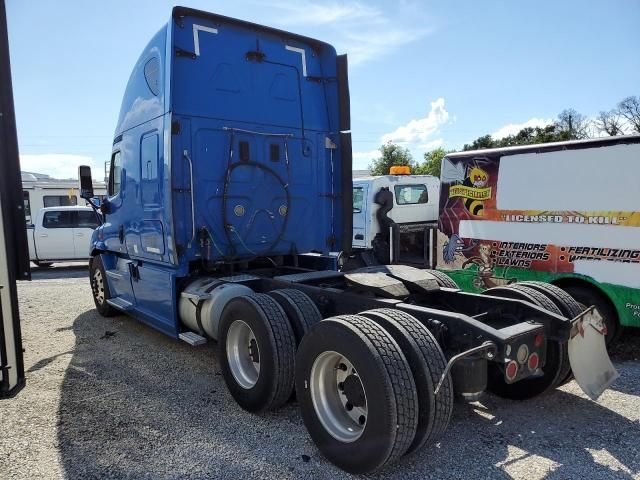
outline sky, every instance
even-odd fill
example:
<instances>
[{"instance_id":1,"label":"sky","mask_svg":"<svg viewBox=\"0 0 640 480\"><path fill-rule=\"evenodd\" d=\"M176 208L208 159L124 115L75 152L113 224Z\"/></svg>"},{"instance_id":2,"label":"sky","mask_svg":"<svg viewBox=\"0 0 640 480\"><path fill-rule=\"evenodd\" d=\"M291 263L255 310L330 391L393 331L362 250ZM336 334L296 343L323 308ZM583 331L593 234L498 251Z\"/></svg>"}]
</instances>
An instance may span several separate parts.
<instances>
[{"instance_id":1,"label":"sky","mask_svg":"<svg viewBox=\"0 0 640 480\"><path fill-rule=\"evenodd\" d=\"M380 1L227 1L185 0L183 5L272 26L332 43L339 53L348 53L349 61L354 169L366 169L382 143L392 141L407 147L417 161L432 148L458 149L485 133L503 137L525 126L536 126L551 122L563 108L572 108L589 117L614 107L624 97L640 94L640 0L558 0L516 1L500 0ZM78 164L90 164L101 173L110 155L113 133L126 83L137 58L150 38L168 21L174 2L159 0L106 0L99 2L64 0L6 0L14 96L22 170L48 174L58 178L76 177Z\"/></svg>"}]
</instances>

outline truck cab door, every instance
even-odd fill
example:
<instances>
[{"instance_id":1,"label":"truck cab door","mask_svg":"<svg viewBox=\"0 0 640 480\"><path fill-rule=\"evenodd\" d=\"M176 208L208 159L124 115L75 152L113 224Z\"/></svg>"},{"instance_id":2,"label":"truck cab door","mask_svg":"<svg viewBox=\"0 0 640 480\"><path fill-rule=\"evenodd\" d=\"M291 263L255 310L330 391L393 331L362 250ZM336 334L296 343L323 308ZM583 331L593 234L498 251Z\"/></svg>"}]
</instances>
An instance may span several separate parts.
<instances>
[{"instance_id":1,"label":"truck cab door","mask_svg":"<svg viewBox=\"0 0 640 480\"><path fill-rule=\"evenodd\" d=\"M90 242L93 232L99 225L96 215L93 211L83 210L75 211L73 234L74 254L74 259L87 259L89 256Z\"/></svg>"},{"instance_id":2,"label":"truck cab door","mask_svg":"<svg viewBox=\"0 0 640 480\"><path fill-rule=\"evenodd\" d=\"M429 222L437 222L439 214L439 194L440 192L439 183L431 183L427 182L427 187L428 201L425 207L427 211L427 217Z\"/></svg>"},{"instance_id":3,"label":"truck cab door","mask_svg":"<svg viewBox=\"0 0 640 480\"><path fill-rule=\"evenodd\" d=\"M136 272L134 262L122 254L127 254L127 240L125 223L130 223L132 215L131 211L135 203L136 184L129 184L121 150L121 145L117 145L117 149L113 152L111 162L108 185L105 220L104 224L101 226L107 251L117 255L106 255L103 261L112 299L117 302L122 309L136 304L132 283L132 273ZM128 204L125 199L132 194ZM120 141L124 143L121 137Z\"/></svg>"},{"instance_id":4,"label":"truck cab door","mask_svg":"<svg viewBox=\"0 0 640 480\"><path fill-rule=\"evenodd\" d=\"M37 257L42 260L70 259L74 258L73 219L73 210L53 210L44 212L41 225L37 226L35 230L35 241Z\"/></svg>"},{"instance_id":5,"label":"truck cab door","mask_svg":"<svg viewBox=\"0 0 640 480\"><path fill-rule=\"evenodd\" d=\"M371 246L367 244L367 223L366 221L369 207L368 194L368 184L353 186L353 231L352 246L355 248L367 248Z\"/></svg>"},{"instance_id":6,"label":"truck cab door","mask_svg":"<svg viewBox=\"0 0 640 480\"><path fill-rule=\"evenodd\" d=\"M104 235L104 242L108 251L118 253L126 253L125 234L123 220L124 215L122 211L125 192L124 193L126 172L123 168L121 151L118 149L112 154L107 193L107 199L105 202L106 211L105 222L102 228Z\"/></svg>"}]
</instances>

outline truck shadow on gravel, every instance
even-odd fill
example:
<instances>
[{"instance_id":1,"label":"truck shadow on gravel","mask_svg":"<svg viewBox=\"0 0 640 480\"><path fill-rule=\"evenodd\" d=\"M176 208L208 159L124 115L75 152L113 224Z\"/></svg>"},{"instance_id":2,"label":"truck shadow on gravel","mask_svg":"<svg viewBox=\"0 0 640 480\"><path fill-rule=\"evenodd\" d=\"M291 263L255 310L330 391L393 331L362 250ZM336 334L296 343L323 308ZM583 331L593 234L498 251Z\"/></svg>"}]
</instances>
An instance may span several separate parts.
<instances>
[{"instance_id":1,"label":"truck shadow on gravel","mask_svg":"<svg viewBox=\"0 0 640 480\"><path fill-rule=\"evenodd\" d=\"M76 345L62 385L58 427L58 444L66 478L301 478L350 478L322 458L306 432L295 402L275 413L254 416L241 410L228 393L217 367L214 344L195 348L168 338L131 318L120 316L104 319L91 309L77 317L73 325ZM604 407L567 392L559 391L551 395L524 403L510 402L488 396L479 404L457 404L450 427L441 442L404 459L380 472L376 477L393 478L507 478L523 476L530 478L631 478L640 471L637 442L640 435L640 425ZM619 467L616 472L595 460L593 455Z\"/></svg>"}]
</instances>

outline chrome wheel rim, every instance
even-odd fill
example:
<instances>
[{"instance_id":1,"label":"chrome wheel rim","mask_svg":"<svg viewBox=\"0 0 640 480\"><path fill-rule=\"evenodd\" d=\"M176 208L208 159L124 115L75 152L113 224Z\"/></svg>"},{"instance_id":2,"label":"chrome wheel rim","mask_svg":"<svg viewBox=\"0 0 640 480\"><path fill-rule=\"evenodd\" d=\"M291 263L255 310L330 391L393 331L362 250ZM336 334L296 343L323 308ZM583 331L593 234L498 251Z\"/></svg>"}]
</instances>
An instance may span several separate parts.
<instances>
[{"instance_id":1,"label":"chrome wheel rim","mask_svg":"<svg viewBox=\"0 0 640 480\"><path fill-rule=\"evenodd\" d=\"M230 326L228 332L226 342L226 350L229 367L236 382L244 389L250 389L254 387L258 380L260 371L260 354L258 345L254 333L247 323L241 320L235 320Z\"/></svg>"},{"instance_id":2,"label":"chrome wheel rim","mask_svg":"<svg viewBox=\"0 0 640 480\"><path fill-rule=\"evenodd\" d=\"M104 303L105 297L104 281L100 270L97 268L93 275L93 290L94 296L97 302L101 305Z\"/></svg>"},{"instance_id":3,"label":"chrome wheel rim","mask_svg":"<svg viewBox=\"0 0 640 480\"><path fill-rule=\"evenodd\" d=\"M310 394L316 414L326 431L332 436L341 442L350 443L356 441L364 432L368 418L368 411L366 393L361 380L352 364L346 356L334 351L326 351L319 355L314 362L311 370L310 381Z\"/></svg>"}]
</instances>

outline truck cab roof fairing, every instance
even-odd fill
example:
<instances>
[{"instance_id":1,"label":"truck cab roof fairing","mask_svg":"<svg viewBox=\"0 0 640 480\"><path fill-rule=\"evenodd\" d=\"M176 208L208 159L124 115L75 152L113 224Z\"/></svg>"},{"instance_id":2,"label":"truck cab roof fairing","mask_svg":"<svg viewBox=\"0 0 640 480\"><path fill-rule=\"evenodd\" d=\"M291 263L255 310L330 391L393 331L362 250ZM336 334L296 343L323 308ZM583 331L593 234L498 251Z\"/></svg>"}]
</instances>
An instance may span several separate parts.
<instances>
[{"instance_id":1,"label":"truck cab roof fairing","mask_svg":"<svg viewBox=\"0 0 640 480\"><path fill-rule=\"evenodd\" d=\"M145 48L137 61L128 81L126 89L124 94L118 121L114 136L117 136L127 130L165 113L165 46L167 34L167 27L165 24L154 36Z\"/></svg>"},{"instance_id":2,"label":"truck cab roof fairing","mask_svg":"<svg viewBox=\"0 0 640 480\"><path fill-rule=\"evenodd\" d=\"M171 33L172 40L171 111L175 113L221 119L228 123L236 121L268 128L271 133L274 127L287 127L297 129L302 137L307 130L338 132L338 112L327 107L337 102L337 70L335 49L328 44L305 37L239 20L190 9L175 8Z\"/></svg>"},{"instance_id":3,"label":"truck cab roof fairing","mask_svg":"<svg viewBox=\"0 0 640 480\"><path fill-rule=\"evenodd\" d=\"M285 38L290 38L310 45L317 49L328 48L334 50L330 44L312 38L278 29L242 20L213 13L181 6L177 6L173 8L172 17L178 26L183 28L182 21L187 16L197 17L207 19L214 22L244 27L248 29L270 33Z\"/></svg>"}]
</instances>

